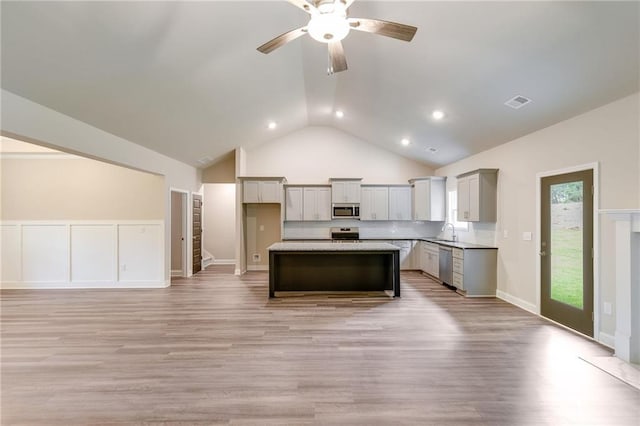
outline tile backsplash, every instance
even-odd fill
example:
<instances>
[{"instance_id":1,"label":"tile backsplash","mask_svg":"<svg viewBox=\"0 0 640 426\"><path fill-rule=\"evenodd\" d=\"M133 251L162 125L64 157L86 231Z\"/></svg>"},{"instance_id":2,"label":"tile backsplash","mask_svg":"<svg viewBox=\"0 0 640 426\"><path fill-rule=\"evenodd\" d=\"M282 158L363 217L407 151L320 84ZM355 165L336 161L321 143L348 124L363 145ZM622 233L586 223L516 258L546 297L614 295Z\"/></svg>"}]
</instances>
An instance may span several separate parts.
<instances>
[{"instance_id":1,"label":"tile backsplash","mask_svg":"<svg viewBox=\"0 0 640 426\"><path fill-rule=\"evenodd\" d=\"M330 227L358 227L362 239L373 239L377 238L386 239L391 238L406 239L437 236L442 228L443 222L398 221L366 221L343 219L338 220L317 222L284 222L283 235L285 239L330 239Z\"/></svg>"}]
</instances>

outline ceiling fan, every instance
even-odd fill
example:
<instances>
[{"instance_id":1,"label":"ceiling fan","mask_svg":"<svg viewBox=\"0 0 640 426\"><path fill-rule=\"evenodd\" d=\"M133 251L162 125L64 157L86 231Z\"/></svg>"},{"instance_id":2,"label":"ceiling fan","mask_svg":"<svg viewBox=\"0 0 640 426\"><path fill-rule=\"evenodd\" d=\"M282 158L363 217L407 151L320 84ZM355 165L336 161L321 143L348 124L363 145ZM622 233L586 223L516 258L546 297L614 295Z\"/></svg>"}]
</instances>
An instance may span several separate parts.
<instances>
[{"instance_id":1,"label":"ceiling fan","mask_svg":"<svg viewBox=\"0 0 640 426\"><path fill-rule=\"evenodd\" d=\"M316 40L328 44L329 64L328 73L331 74L347 70L347 64L341 40L345 38L351 29L377 34L405 41L411 41L417 30L416 27L398 23L373 19L347 18L347 10L355 0L287 0L292 4L309 13L311 17L307 25L282 34L257 48L262 53L267 54L289 42L298 38L307 33Z\"/></svg>"}]
</instances>

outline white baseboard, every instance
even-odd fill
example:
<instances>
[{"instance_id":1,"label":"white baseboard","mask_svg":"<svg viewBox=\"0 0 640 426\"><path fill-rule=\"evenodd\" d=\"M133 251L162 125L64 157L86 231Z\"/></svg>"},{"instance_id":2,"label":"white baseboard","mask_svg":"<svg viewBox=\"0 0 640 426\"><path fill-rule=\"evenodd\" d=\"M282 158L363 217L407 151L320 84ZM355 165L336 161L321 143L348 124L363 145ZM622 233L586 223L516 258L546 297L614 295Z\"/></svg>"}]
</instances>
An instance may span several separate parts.
<instances>
[{"instance_id":1,"label":"white baseboard","mask_svg":"<svg viewBox=\"0 0 640 426\"><path fill-rule=\"evenodd\" d=\"M268 271L269 269L268 265L248 265L247 267L247 271Z\"/></svg>"},{"instance_id":2,"label":"white baseboard","mask_svg":"<svg viewBox=\"0 0 640 426\"><path fill-rule=\"evenodd\" d=\"M497 290L495 296L505 301L521 308L536 315L539 315L536 308L535 304L530 303L509 294L501 290Z\"/></svg>"},{"instance_id":3,"label":"white baseboard","mask_svg":"<svg viewBox=\"0 0 640 426\"><path fill-rule=\"evenodd\" d=\"M183 271L181 270L171 270L171 276L174 277L182 277L183 275Z\"/></svg>"},{"instance_id":4,"label":"white baseboard","mask_svg":"<svg viewBox=\"0 0 640 426\"><path fill-rule=\"evenodd\" d=\"M123 289L146 288L165 288L170 285L170 281L139 281L121 282L107 281L85 282L67 282L61 281L59 282L4 282L0 283L0 289L107 289Z\"/></svg>"},{"instance_id":5,"label":"white baseboard","mask_svg":"<svg viewBox=\"0 0 640 426\"><path fill-rule=\"evenodd\" d=\"M215 259L213 262L214 265L235 265L236 263L235 259Z\"/></svg>"},{"instance_id":6,"label":"white baseboard","mask_svg":"<svg viewBox=\"0 0 640 426\"><path fill-rule=\"evenodd\" d=\"M599 332L598 335L598 342L612 349L615 349L615 336L603 332Z\"/></svg>"}]
</instances>

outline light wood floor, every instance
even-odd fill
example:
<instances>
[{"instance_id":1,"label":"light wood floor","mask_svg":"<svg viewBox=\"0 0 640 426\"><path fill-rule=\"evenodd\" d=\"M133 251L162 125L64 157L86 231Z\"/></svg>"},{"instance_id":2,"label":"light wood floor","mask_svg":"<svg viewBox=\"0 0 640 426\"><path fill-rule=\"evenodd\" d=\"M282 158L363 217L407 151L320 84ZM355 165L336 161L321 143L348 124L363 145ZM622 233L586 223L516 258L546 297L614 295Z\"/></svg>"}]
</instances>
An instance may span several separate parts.
<instances>
[{"instance_id":1,"label":"light wood floor","mask_svg":"<svg viewBox=\"0 0 640 426\"><path fill-rule=\"evenodd\" d=\"M486 425L638 425L640 421L640 392L581 360L577 357L609 354L608 350L497 299L465 299L413 271L402 275L402 298L316 295L268 300L267 274L255 272L238 279L228 267L213 267L190 279L176 280L171 288L147 290L2 290L1 425L152 424L235 424Z\"/></svg>"}]
</instances>

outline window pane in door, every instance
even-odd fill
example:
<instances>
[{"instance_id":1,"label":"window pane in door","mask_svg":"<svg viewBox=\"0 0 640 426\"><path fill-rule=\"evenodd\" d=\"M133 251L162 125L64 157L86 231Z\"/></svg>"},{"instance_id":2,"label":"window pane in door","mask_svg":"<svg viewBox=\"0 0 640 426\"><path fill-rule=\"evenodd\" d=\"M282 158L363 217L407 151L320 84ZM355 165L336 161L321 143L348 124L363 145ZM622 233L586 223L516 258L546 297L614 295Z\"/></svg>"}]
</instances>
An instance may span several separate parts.
<instances>
[{"instance_id":1,"label":"window pane in door","mask_svg":"<svg viewBox=\"0 0 640 426\"><path fill-rule=\"evenodd\" d=\"M551 219L551 236L550 240L551 270L551 298L555 300L580 309L583 308L583 206L584 185L582 181L550 185Z\"/></svg>"}]
</instances>

